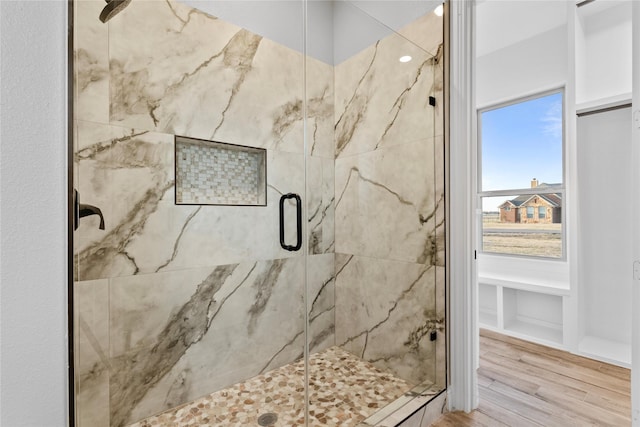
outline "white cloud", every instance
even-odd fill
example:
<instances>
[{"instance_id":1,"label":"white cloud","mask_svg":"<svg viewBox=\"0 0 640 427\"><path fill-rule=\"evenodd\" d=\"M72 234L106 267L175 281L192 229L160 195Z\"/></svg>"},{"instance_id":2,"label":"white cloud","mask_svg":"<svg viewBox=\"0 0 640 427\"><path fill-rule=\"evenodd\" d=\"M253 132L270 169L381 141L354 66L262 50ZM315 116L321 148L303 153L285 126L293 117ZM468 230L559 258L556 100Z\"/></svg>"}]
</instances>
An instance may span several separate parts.
<instances>
[{"instance_id":1,"label":"white cloud","mask_svg":"<svg viewBox=\"0 0 640 427\"><path fill-rule=\"evenodd\" d=\"M547 111L544 116L541 120L543 126L542 129L544 133L551 136L555 138L562 138L563 119L562 116L562 100L560 99L552 104Z\"/></svg>"}]
</instances>

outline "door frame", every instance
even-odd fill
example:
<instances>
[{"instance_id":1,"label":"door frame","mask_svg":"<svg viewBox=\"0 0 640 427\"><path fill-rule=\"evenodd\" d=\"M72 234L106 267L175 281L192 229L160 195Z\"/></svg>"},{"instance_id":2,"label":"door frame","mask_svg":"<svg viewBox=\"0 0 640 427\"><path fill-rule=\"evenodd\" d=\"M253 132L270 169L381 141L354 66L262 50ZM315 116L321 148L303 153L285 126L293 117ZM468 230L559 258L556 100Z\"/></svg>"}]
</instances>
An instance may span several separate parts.
<instances>
[{"instance_id":1,"label":"door frame","mask_svg":"<svg viewBox=\"0 0 640 427\"><path fill-rule=\"evenodd\" d=\"M478 407L478 393L476 367L479 353L479 341L476 278L476 266L474 252L476 245L476 226L473 220L476 209L473 183L475 179L476 160L475 69L475 0L450 0L450 104L451 127L447 162L448 168L448 184L447 188L449 217L447 231L448 241L447 268L449 291L448 329L449 333L449 372L448 409L469 412Z\"/></svg>"},{"instance_id":2,"label":"door frame","mask_svg":"<svg viewBox=\"0 0 640 427\"><path fill-rule=\"evenodd\" d=\"M637 266L640 261L640 221L635 220L632 231L633 245L632 249L634 265L629 271L634 271L632 278L632 359L631 382L632 417L632 426L640 427L640 282L640 272L635 272ZM632 104L632 148L633 152L632 165L640 165L640 43L632 43L633 54L632 65L632 89L633 93ZM640 212L640 170L636 166L633 170L632 208L636 212ZM632 0L632 40L640 41L640 2Z\"/></svg>"}]
</instances>

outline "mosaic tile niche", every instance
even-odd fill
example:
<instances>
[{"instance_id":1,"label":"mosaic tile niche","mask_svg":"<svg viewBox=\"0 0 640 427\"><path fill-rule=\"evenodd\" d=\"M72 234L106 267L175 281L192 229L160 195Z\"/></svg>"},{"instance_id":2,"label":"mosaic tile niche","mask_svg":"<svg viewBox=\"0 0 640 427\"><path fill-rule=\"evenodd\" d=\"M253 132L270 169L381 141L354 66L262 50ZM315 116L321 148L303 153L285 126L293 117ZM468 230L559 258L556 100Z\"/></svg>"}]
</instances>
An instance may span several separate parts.
<instances>
[{"instance_id":1,"label":"mosaic tile niche","mask_svg":"<svg viewBox=\"0 0 640 427\"><path fill-rule=\"evenodd\" d=\"M254 148L176 136L175 142L176 166L176 204L231 205L247 205L266 206L266 201L266 150Z\"/></svg>"}]
</instances>

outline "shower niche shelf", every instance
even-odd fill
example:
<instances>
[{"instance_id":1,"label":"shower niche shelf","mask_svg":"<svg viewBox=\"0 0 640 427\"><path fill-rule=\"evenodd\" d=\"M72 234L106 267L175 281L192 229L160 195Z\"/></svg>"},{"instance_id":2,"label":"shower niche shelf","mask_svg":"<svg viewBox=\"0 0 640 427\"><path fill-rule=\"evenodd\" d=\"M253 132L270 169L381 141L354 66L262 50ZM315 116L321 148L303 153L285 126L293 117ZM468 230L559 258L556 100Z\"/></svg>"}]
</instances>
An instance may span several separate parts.
<instances>
[{"instance_id":1,"label":"shower niche shelf","mask_svg":"<svg viewBox=\"0 0 640 427\"><path fill-rule=\"evenodd\" d=\"M266 150L232 144L175 136L175 203L189 205L262 206L266 206Z\"/></svg>"}]
</instances>

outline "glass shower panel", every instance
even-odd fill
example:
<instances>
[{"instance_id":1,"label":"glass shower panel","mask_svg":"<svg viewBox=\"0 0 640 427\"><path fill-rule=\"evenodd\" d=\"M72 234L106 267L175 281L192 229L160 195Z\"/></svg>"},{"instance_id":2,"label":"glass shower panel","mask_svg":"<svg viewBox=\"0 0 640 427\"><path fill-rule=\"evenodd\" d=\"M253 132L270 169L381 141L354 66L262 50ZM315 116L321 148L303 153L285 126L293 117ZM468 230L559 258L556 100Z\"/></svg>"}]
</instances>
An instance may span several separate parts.
<instances>
[{"instance_id":1,"label":"glass shower panel","mask_svg":"<svg viewBox=\"0 0 640 427\"><path fill-rule=\"evenodd\" d=\"M74 1L75 160L74 182L78 193L79 220L75 238L74 290L76 426L180 425L271 425L276 418L281 425L305 425L305 275L306 239L301 250L289 250L304 233L304 224L297 225L297 208L306 219L304 114L303 1L269 2L133 1L119 12L105 7L105 1ZM334 271L326 268L314 278L323 283ZM176 140L186 145L176 153ZM321 239L314 247L322 248L328 243ZM265 17L278 15L272 23ZM283 41L281 28L288 31Z\"/></svg>"},{"instance_id":2,"label":"glass shower panel","mask_svg":"<svg viewBox=\"0 0 640 427\"><path fill-rule=\"evenodd\" d=\"M307 4L306 87L308 230L309 370L309 426L395 425L412 412L402 415L402 409L425 403L444 389L446 379L445 294L445 260L443 18L430 11L436 5L417 7L415 2L348 2L312 1ZM334 269L332 281L322 281L318 272Z\"/></svg>"}]
</instances>

